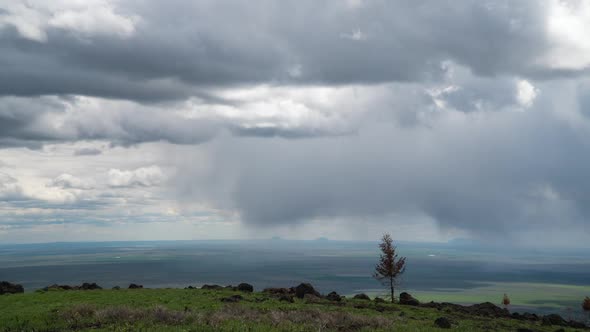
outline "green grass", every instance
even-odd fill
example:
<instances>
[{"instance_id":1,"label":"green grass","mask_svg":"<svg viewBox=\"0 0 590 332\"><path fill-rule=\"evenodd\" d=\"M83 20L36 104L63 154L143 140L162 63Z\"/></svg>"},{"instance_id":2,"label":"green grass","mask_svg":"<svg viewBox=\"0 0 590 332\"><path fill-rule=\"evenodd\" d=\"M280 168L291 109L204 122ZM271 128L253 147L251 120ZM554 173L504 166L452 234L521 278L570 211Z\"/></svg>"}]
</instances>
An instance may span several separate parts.
<instances>
[{"instance_id":1,"label":"green grass","mask_svg":"<svg viewBox=\"0 0 590 332\"><path fill-rule=\"evenodd\" d=\"M494 282L486 283L482 282L480 287L470 289L427 291L422 291L414 290L410 291L413 295L422 301L429 301L461 303L478 303L486 301L498 304L500 304L504 293L509 296L512 305L521 306L556 308L564 309L568 307L578 309L584 294L590 294L590 286L581 286L554 284L537 283L503 282Z\"/></svg>"},{"instance_id":2,"label":"green grass","mask_svg":"<svg viewBox=\"0 0 590 332\"><path fill-rule=\"evenodd\" d=\"M0 296L0 331L200 331L417 331L441 331L432 324L436 318L443 316L450 318L454 322L453 331L516 331L519 327L532 329L536 331L554 331L558 328L542 326L538 323L527 323L509 319L496 319L461 315L456 313L442 312L432 309L411 307L354 300L347 300L338 305L322 300L313 301L297 300L293 303L281 302L262 293L241 294L245 299L235 304L224 303L220 299L240 292L225 290L142 289L138 290L52 291Z\"/></svg>"}]
</instances>

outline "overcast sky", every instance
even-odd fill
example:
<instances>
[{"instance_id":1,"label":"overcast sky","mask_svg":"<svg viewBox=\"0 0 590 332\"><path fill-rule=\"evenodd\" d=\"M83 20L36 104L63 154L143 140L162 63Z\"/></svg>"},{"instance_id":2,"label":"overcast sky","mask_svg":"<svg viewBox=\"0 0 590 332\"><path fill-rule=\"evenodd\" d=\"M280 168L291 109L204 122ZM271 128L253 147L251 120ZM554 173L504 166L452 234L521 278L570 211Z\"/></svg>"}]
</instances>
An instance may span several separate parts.
<instances>
[{"instance_id":1,"label":"overcast sky","mask_svg":"<svg viewBox=\"0 0 590 332\"><path fill-rule=\"evenodd\" d=\"M457 238L525 246L587 247L590 234L590 32L590 2L577 0L326 0L267 1L101 0L0 0L0 243L102 240L212 239L285 237L375 240L386 230L397 240L446 241Z\"/></svg>"}]
</instances>

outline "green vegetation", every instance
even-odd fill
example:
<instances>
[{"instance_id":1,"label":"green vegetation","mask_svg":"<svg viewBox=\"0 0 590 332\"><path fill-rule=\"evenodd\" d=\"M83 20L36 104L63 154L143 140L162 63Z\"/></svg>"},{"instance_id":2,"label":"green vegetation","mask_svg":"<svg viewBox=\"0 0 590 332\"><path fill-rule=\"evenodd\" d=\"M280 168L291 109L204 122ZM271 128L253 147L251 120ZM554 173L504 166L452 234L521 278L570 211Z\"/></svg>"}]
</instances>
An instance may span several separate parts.
<instances>
[{"instance_id":1,"label":"green vegetation","mask_svg":"<svg viewBox=\"0 0 590 332\"><path fill-rule=\"evenodd\" d=\"M347 299L341 302L332 302L314 297L298 299L291 303L263 293L243 293L226 289L220 290L185 289L142 289L134 290L50 291L0 296L0 331L197 331L414 331L441 331L434 324L435 320L443 315L452 322L454 331L515 331L519 328L527 328L537 331L556 331L559 327L554 326L543 326L538 322L527 322L510 319L473 316L427 308L406 306L372 301ZM239 293L244 298L236 303L226 303L221 300ZM566 327L565 331L575 331Z\"/></svg>"},{"instance_id":2,"label":"green vegetation","mask_svg":"<svg viewBox=\"0 0 590 332\"><path fill-rule=\"evenodd\" d=\"M490 283L480 283L482 286L469 289L443 289L436 291L429 291L409 290L415 297L422 301L428 301L433 300L442 302L463 303L478 303L487 301L500 305L502 300L502 294L505 293L509 294L512 307L513 306L560 309L571 308L579 310L584 294L590 294L590 286L565 285L555 284L510 282L511 283L488 282Z\"/></svg>"}]
</instances>

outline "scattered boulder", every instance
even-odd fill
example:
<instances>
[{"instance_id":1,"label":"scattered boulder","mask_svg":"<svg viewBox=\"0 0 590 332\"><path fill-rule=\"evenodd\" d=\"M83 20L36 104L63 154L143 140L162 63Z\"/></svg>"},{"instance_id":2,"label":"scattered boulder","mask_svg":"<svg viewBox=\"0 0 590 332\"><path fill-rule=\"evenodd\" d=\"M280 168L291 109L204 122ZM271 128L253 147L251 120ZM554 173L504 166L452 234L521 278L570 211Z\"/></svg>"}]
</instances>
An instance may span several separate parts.
<instances>
[{"instance_id":1,"label":"scattered boulder","mask_svg":"<svg viewBox=\"0 0 590 332\"><path fill-rule=\"evenodd\" d=\"M274 294L272 295L285 294L291 294L291 290L286 288L265 288L263 291L263 293Z\"/></svg>"},{"instance_id":2,"label":"scattered boulder","mask_svg":"<svg viewBox=\"0 0 590 332\"><path fill-rule=\"evenodd\" d=\"M206 284L202 286L201 289L210 290L219 290L223 289L223 287L218 285L210 285Z\"/></svg>"},{"instance_id":3,"label":"scattered boulder","mask_svg":"<svg viewBox=\"0 0 590 332\"><path fill-rule=\"evenodd\" d=\"M95 283L84 283L78 288L81 290L99 290L103 288L101 287Z\"/></svg>"},{"instance_id":4,"label":"scattered boulder","mask_svg":"<svg viewBox=\"0 0 590 332\"><path fill-rule=\"evenodd\" d=\"M405 292L404 292L400 294L399 301L400 304L405 305L419 306L420 304L419 300L418 300L410 295L409 293Z\"/></svg>"},{"instance_id":5,"label":"scattered boulder","mask_svg":"<svg viewBox=\"0 0 590 332\"><path fill-rule=\"evenodd\" d=\"M102 288L96 283L83 283L83 284L79 286L61 285L55 284L42 288L43 291L62 291L83 290L101 290Z\"/></svg>"},{"instance_id":6,"label":"scattered boulder","mask_svg":"<svg viewBox=\"0 0 590 332\"><path fill-rule=\"evenodd\" d=\"M369 301L371 300L369 296L363 293L358 294L354 295L353 299L362 300L369 300Z\"/></svg>"},{"instance_id":7,"label":"scattered boulder","mask_svg":"<svg viewBox=\"0 0 590 332\"><path fill-rule=\"evenodd\" d=\"M253 286L247 283L241 283L237 286L237 290L240 291L244 292L248 292L250 293L254 291L254 290Z\"/></svg>"},{"instance_id":8,"label":"scattered boulder","mask_svg":"<svg viewBox=\"0 0 590 332\"><path fill-rule=\"evenodd\" d=\"M3 282L0 282L0 295L9 294L13 294L24 293L24 288L22 285L18 284L13 284L9 282L5 281L1 281Z\"/></svg>"},{"instance_id":9,"label":"scattered boulder","mask_svg":"<svg viewBox=\"0 0 590 332\"><path fill-rule=\"evenodd\" d=\"M442 317L438 317L434 322L435 326L445 329L450 329L451 327L451 323L448 318Z\"/></svg>"},{"instance_id":10,"label":"scattered boulder","mask_svg":"<svg viewBox=\"0 0 590 332\"><path fill-rule=\"evenodd\" d=\"M241 295L233 295L225 298L223 298L221 300L222 302L231 303L236 303L244 299L243 298Z\"/></svg>"},{"instance_id":11,"label":"scattered boulder","mask_svg":"<svg viewBox=\"0 0 590 332\"><path fill-rule=\"evenodd\" d=\"M387 302L383 299L379 297L375 297L374 300L375 303L384 303Z\"/></svg>"},{"instance_id":12,"label":"scattered boulder","mask_svg":"<svg viewBox=\"0 0 590 332\"><path fill-rule=\"evenodd\" d=\"M131 283L128 288L129 289L143 289L143 285L139 285L137 284Z\"/></svg>"},{"instance_id":13,"label":"scattered boulder","mask_svg":"<svg viewBox=\"0 0 590 332\"><path fill-rule=\"evenodd\" d=\"M119 290L122 288L119 286L115 286L111 289L114 290Z\"/></svg>"},{"instance_id":14,"label":"scattered boulder","mask_svg":"<svg viewBox=\"0 0 590 332\"><path fill-rule=\"evenodd\" d=\"M528 321L538 321L539 319L539 317L535 314L526 312L521 314L516 312L515 312L511 314L511 318L519 320Z\"/></svg>"},{"instance_id":15,"label":"scattered boulder","mask_svg":"<svg viewBox=\"0 0 590 332\"><path fill-rule=\"evenodd\" d=\"M316 297L320 297L320 293L316 291L312 285L308 283L301 283L301 284L296 287L295 286L294 293L295 291L295 296L299 298L304 298L306 294L310 294L316 296Z\"/></svg>"},{"instance_id":16,"label":"scattered boulder","mask_svg":"<svg viewBox=\"0 0 590 332\"><path fill-rule=\"evenodd\" d=\"M191 285L187 286L189 287L185 287L185 289L196 289L196 287L194 287Z\"/></svg>"},{"instance_id":17,"label":"scattered boulder","mask_svg":"<svg viewBox=\"0 0 590 332\"><path fill-rule=\"evenodd\" d=\"M330 293L326 296L326 298L327 300L336 302L340 302L342 299L340 295L336 292L334 291Z\"/></svg>"},{"instance_id":18,"label":"scattered boulder","mask_svg":"<svg viewBox=\"0 0 590 332\"><path fill-rule=\"evenodd\" d=\"M321 302L321 298L320 297L315 295L316 294L305 294L304 299L306 302L307 303L315 304Z\"/></svg>"},{"instance_id":19,"label":"scattered boulder","mask_svg":"<svg viewBox=\"0 0 590 332\"><path fill-rule=\"evenodd\" d=\"M567 326L567 323L560 315L556 314L550 314L542 317L542 325L552 325L563 326Z\"/></svg>"},{"instance_id":20,"label":"scattered boulder","mask_svg":"<svg viewBox=\"0 0 590 332\"><path fill-rule=\"evenodd\" d=\"M60 291L75 290L79 289L79 286L75 286L73 287L68 285L64 285L52 284L54 285L47 286L42 289L44 291Z\"/></svg>"},{"instance_id":21,"label":"scattered boulder","mask_svg":"<svg viewBox=\"0 0 590 332\"><path fill-rule=\"evenodd\" d=\"M510 317L510 313L507 309L499 307L490 302L483 302L485 303L471 305L471 306L467 307L469 313L476 315L500 318L501 317Z\"/></svg>"}]
</instances>

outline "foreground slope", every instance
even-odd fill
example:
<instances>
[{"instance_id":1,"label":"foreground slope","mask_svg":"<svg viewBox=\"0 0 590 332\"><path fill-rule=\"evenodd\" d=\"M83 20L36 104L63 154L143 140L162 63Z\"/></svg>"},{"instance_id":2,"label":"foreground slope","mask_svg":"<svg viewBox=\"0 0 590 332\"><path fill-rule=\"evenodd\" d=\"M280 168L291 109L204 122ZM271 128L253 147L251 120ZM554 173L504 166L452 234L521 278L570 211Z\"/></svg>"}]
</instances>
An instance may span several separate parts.
<instances>
[{"instance_id":1,"label":"foreground slope","mask_svg":"<svg viewBox=\"0 0 590 332\"><path fill-rule=\"evenodd\" d=\"M577 331L582 329L544 325L539 321L522 321L509 318L486 317L463 313L454 310L408 306L356 299L344 299L339 302L309 296L303 299L294 298L292 303L288 298L261 292L248 293L229 289L212 290L198 289L128 289L124 290L50 291L0 296L0 331L183 331L441 331L434 321L443 316L451 323L451 330L462 331Z\"/></svg>"}]
</instances>

